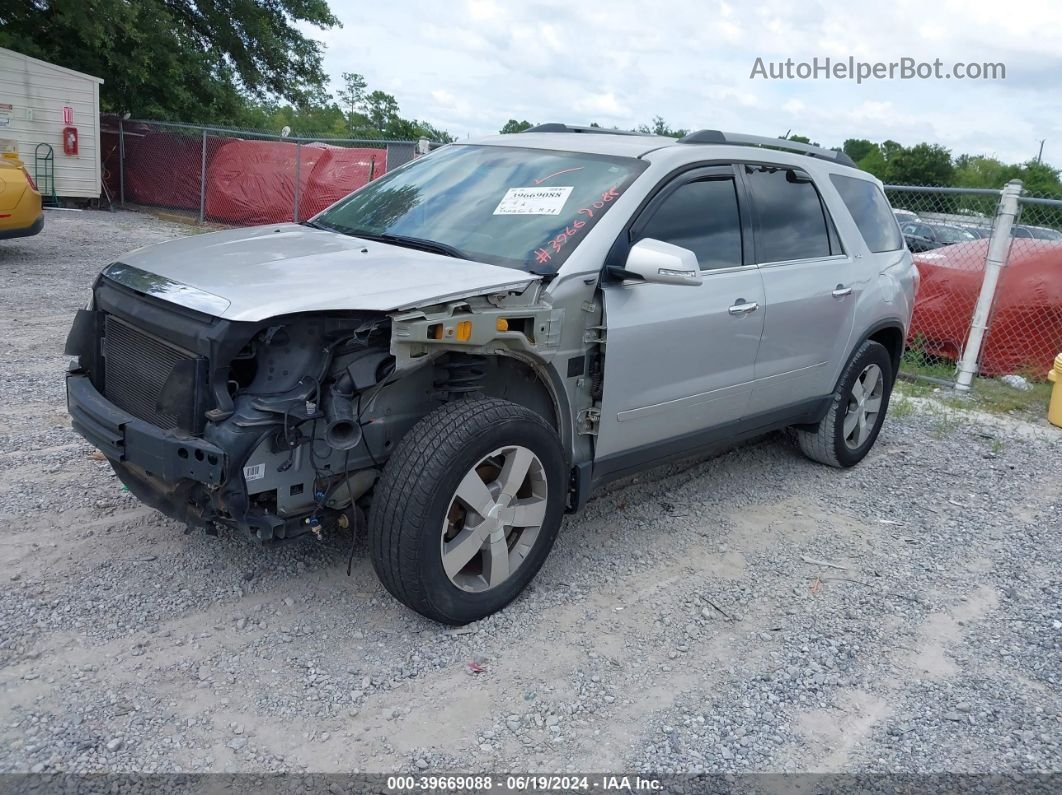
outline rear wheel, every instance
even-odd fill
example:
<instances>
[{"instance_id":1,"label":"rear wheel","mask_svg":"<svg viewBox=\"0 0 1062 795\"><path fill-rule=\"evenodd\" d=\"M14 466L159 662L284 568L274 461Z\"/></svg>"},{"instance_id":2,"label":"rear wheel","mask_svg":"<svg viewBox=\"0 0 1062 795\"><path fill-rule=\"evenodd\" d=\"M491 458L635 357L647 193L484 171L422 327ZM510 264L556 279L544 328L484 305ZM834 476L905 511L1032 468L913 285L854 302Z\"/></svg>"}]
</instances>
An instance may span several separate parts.
<instances>
[{"instance_id":1,"label":"rear wheel","mask_svg":"<svg viewBox=\"0 0 1062 795\"><path fill-rule=\"evenodd\" d=\"M850 467L862 460L873 446L885 417L894 379L891 357L886 349L878 342L866 341L854 354L838 382L828 412L814 430L796 430L796 438L803 453L813 460L835 467Z\"/></svg>"},{"instance_id":2,"label":"rear wheel","mask_svg":"<svg viewBox=\"0 0 1062 795\"><path fill-rule=\"evenodd\" d=\"M462 624L482 618L504 607L531 581L549 553L562 519L566 482L563 450L556 433L543 418L523 406L496 399L475 399L449 403L421 420L404 438L388 462L375 489L369 524L372 565L388 591L416 612L443 623Z\"/></svg>"}]
</instances>

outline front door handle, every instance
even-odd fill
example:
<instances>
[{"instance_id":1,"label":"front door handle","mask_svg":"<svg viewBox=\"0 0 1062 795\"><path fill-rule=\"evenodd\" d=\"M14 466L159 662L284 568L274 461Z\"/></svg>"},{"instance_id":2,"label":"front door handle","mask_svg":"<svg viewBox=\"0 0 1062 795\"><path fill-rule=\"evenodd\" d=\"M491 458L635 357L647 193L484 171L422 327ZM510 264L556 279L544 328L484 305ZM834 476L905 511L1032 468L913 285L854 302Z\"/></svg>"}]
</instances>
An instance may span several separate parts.
<instances>
[{"instance_id":1,"label":"front door handle","mask_svg":"<svg viewBox=\"0 0 1062 795\"><path fill-rule=\"evenodd\" d=\"M745 302L739 299L739 302L729 307L728 311L730 315L739 316L752 312L758 309L758 303L752 302Z\"/></svg>"},{"instance_id":2,"label":"front door handle","mask_svg":"<svg viewBox=\"0 0 1062 795\"><path fill-rule=\"evenodd\" d=\"M845 297L849 295L853 292L852 287L847 287L842 284L838 284L832 292L833 297L838 298Z\"/></svg>"}]
</instances>

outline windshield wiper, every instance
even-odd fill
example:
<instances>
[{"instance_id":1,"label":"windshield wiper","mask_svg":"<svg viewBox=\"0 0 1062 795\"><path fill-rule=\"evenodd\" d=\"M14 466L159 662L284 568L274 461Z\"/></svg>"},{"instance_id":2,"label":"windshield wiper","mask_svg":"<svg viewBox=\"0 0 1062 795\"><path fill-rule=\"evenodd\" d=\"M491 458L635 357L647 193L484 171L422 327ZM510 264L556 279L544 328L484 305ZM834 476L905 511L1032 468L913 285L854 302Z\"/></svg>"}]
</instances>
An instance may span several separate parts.
<instances>
[{"instance_id":1,"label":"windshield wiper","mask_svg":"<svg viewBox=\"0 0 1062 795\"><path fill-rule=\"evenodd\" d=\"M433 240L409 236L392 234L378 234L366 233L355 230L345 231L346 234L372 241L386 243L398 246L441 254L455 258L464 259L471 259L468 255L457 248L450 245Z\"/></svg>"},{"instance_id":2,"label":"windshield wiper","mask_svg":"<svg viewBox=\"0 0 1062 795\"><path fill-rule=\"evenodd\" d=\"M307 220L300 223L300 224L312 228L325 231L337 231L335 228L319 222L311 220Z\"/></svg>"}]
</instances>

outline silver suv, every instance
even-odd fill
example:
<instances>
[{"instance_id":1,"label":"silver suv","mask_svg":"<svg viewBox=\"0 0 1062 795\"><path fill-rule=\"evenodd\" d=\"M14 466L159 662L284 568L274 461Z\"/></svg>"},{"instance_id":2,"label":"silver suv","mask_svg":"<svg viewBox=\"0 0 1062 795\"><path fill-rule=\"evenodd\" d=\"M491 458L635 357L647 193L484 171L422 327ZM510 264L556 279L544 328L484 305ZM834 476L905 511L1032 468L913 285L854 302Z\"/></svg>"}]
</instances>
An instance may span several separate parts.
<instances>
[{"instance_id":1,"label":"silver suv","mask_svg":"<svg viewBox=\"0 0 1062 795\"><path fill-rule=\"evenodd\" d=\"M366 526L373 565L386 588L407 606L434 620L460 625L497 611L518 595L544 563L565 513L579 510L597 486L613 478L715 446L790 426L807 456L831 466L851 467L866 455L881 428L913 308L918 275L880 184L840 153L775 139L701 131L677 140L550 124L524 133L447 146L388 173L303 224L281 224L192 236L133 252L104 269L69 336L68 404L74 428L104 453L132 494L189 526L235 528L262 542Z\"/></svg>"}]
</instances>

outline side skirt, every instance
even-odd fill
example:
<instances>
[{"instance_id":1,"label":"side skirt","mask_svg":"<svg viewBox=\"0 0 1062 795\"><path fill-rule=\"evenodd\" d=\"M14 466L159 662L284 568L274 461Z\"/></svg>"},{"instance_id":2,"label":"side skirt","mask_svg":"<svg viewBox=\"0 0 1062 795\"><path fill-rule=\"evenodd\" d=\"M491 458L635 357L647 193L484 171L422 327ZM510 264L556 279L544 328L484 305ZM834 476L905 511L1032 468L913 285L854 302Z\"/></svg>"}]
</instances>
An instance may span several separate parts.
<instances>
[{"instance_id":1,"label":"side skirt","mask_svg":"<svg viewBox=\"0 0 1062 795\"><path fill-rule=\"evenodd\" d=\"M585 471L591 464L583 465L584 469L573 477L571 505L573 512L585 504L593 490L609 481L678 459L750 439L763 434L790 426L815 425L826 415L834 396L828 395L759 414L683 436L674 438L604 457L593 462L590 474Z\"/></svg>"}]
</instances>

